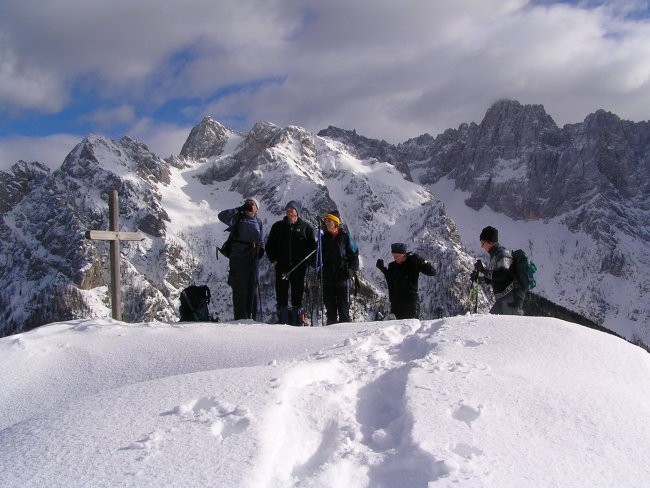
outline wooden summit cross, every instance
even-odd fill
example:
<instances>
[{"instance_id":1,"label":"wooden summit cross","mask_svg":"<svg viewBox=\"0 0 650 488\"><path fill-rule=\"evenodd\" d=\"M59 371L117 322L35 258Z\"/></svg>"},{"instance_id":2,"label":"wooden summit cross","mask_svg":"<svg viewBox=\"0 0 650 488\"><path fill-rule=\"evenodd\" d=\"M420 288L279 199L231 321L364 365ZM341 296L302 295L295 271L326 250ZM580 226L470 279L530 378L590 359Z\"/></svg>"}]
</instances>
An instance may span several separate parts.
<instances>
[{"instance_id":1,"label":"wooden summit cross","mask_svg":"<svg viewBox=\"0 0 650 488\"><path fill-rule=\"evenodd\" d=\"M120 265L120 241L139 241L145 238L144 234L137 232L120 232L118 226L118 215L119 211L117 190L113 190L109 196L109 231L92 230L86 231L85 235L86 239L110 241L111 294L112 319L122 321L121 302Z\"/></svg>"}]
</instances>

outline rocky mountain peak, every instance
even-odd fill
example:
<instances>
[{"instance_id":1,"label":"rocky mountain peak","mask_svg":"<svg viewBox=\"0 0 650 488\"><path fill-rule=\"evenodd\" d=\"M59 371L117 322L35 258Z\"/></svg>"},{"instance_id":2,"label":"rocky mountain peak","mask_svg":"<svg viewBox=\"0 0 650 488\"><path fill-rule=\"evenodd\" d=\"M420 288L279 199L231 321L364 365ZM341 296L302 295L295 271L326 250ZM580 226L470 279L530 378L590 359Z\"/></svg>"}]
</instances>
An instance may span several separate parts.
<instances>
[{"instance_id":1,"label":"rocky mountain peak","mask_svg":"<svg viewBox=\"0 0 650 488\"><path fill-rule=\"evenodd\" d=\"M553 120L546 112L542 105L522 105L518 102L509 100L504 100L494 103L487 112L478 129L479 143L488 144L495 155L504 159L511 159L515 157L514 152L523 148L530 147L540 143L546 133L558 131L558 127Z\"/></svg>"},{"instance_id":2,"label":"rocky mountain peak","mask_svg":"<svg viewBox=\"0 0 650 488\"><path fill-rule=\"evenodd\" d=\"M205 158L211 158L221 155L228 139L228 134L230 130L209 116L205 116L200 123L191 130L189 135L180 152L180 156L184 158L198 160Z\"/></svg>"},{"instance_id":3,"label":"rocky mountain peak","mask_svg":"<svg viewBox=\"0 0 650 488\"><path fill-rule=\"evenodd\" d=\"M597 130L605 128L610 128L619 126L621 123L621 119L616 115L603 109L600 109L595 112L587 116L584 121L584 125L587 130Z\"/></svg>"}]
</instances>

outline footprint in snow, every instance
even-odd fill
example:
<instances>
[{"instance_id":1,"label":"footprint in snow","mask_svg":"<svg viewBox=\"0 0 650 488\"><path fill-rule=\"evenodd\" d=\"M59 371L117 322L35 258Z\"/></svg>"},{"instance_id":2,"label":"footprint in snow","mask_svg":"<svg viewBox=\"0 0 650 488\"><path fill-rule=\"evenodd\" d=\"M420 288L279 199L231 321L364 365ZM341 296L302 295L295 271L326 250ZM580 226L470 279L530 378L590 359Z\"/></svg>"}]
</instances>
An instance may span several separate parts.
<instances>
[{"instance_id":1,"label":"footprint in snow","mask_svg":"<svg viewBox=\"0 0 650 488\"><path fill-rule=\"evenodd\" d=\"M471 428L471 423L480 418L482 406L480 404L477 408L467 405L461 403L452 413L452 417L457 420L464 422Z\"/></svg>"},{"instance_id":2,"label":"footprint in snow","mask_svg":"<svg viewBox=\"0 0 650 488\"><path fill-rule=\"evenodd\" d=\"M157 452L165 440L166 436L165 432L160 430L156 430L146 435L145 435L140 439L125 447L119 449L125 451L131 450L142 452L136 459L139 461L143 461L156 452Z\"/></svg>"},{"instance_id":3,"label":"footprint in snow","mask_svg":"<svg viewBox=\"0 0 650 488\"><path fill-rule=\"evenodd\" d=\"M247 429L251 422L250 413L245 407L237 406L233 406L229 404L220 402L215 397L205 397L192 400L182 405L175 407L172 412L167 412L162 415L175 414L188 421L200 422L198 423L209 425L211 434L222 439L224 439L232 435L241 433Z\"/></svg>"},{"instance_id":4,"label":"footprint in snow","mask_svg":"<svg viewBox=\"0 0 650 488\"><path fill-rule=\"evenodd\" d=\"M483 455L483 451L480 449L469 445L464 443L458 443L451 448L452 452L468 460L473 458L479 456Z\"/></svg>"}]
</instances>

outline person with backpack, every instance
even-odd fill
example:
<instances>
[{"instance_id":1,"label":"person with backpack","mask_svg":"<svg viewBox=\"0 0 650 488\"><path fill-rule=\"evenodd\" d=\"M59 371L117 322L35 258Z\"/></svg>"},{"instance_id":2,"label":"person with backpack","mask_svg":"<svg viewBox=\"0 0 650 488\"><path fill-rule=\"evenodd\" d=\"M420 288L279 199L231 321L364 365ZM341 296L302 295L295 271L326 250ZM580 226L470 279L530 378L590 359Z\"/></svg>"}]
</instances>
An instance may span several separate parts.
<instances>
[{"instance_id":1,"label":"person with backpack","mask_svg":"<svg viewBox=\"0 0 650 488\"><path fill-rule=\"evenodd\" d=\"M262 223L257 214L259 210L259 202L254 198L247 198L242 206L237 208L224 210L218 214L219 220L227 225L230 235L227 242L229 263L228 284L232 287L233 299L234 320L258 318L259 286L259 259L264 255L263 240L263 228Z\"/></svg>"},{"instance_id":2,"label":"person with backpack","mask_svg":"<svg viewBox=\"0 0 650 488\"><path fill-rule=\"evenodd\" d=\"M391 312L398 319L419 318L420 310L420 301L418 291L418 283L420 273L430 276L435 276L434 266L417 254L408 252L405 243L392 243L391 252L394 260L386 267L382 258L376 261L376 266L385 276L388 287Z\"/></svg>"},{"instance_id":3,"label":"person with backpack","mask_svg":"<svg viewBox=\"0 0 650 488\"><path fill-rule=\"evenodd\" d=\"M300 202L291 199L285 206L285 217L272 225L265 247L266 255L271 262L275 270L275 288L278 323L299 326L304 325L303 296L305 285L305 276L308 263L315 260L316 242L313 228L299 217L302 209ZM289 301L289 287L291 291L291 308L288 307Z\"/></svg>"},{"instance_id":4,"label":"person with backpack","mask_svg":"<svg viewBox=\"0 0 650 488\"><path fill-rule=\"evenodd\" d=\"M523 304L526 290L522 288L511 270L513 261L512 253L501 245L498 241L498 230L491 226L483 228L479 236L482 248L489 254L490 260L486 268L481 260L477 260L470 278L474 282L486 283L491 284L496 301L490 310L490 314L515 315L523 315Z\"/></svg>"},{"instance_id":5,"label":"person with backpack","mask_svg":"<svg viewBox=\"0 0 650 488\"><path fill-rule=\"evenodd\" d=\"M358 247L350 234L341 227L341 218L337 211L324 214L323 223L325 230L322 236L322 269L323 299L326 310L327 325L350 321L350 280L355 274L359 267Z\"/></svg>"}]
</instances>

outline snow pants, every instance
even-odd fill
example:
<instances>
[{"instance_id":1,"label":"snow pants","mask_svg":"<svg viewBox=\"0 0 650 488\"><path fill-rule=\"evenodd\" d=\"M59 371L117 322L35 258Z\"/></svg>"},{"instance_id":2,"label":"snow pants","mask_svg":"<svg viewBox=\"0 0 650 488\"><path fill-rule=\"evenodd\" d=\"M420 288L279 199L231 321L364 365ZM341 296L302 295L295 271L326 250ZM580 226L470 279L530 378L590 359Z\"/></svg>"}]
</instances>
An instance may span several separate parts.
<instances>
[{"instance_id":1,"label":"snow pants","mask_svg":"<svg viewBox=\"0 0 650 488\"><path fill-rule=\"evenodd\" d=\"M323 299L326 310L327 325L342 322L350 322L350 315L349 284L348 280L337 282L323 284Z\"/></svg>"},{"instance_id":2,"label":"snow pants","mask_svg":"<svg viewBox=\"0 0 650 488\"><path fill-rule=\"evenodd\" d=\"M257 319L258 299L258 260L250 256L238 256L230 258L228 282L232 289L233 297L233 311L235 320L246 319Z\"/></svg>"},{"instance_id":3,"label":"snow pants","mask_svg":"<svg viewBox=\"0 0 650 488\"><path fill-rule=\"evenodd\" d=\"M289 275L288 280L283 279L282 275L291 269L291 267L283 267L278 264L275 269L275 282L276 302L277 308L288 306L289 300L289 288L291 288L291 306L301 308L303 304L304 284L304 280L306 271L306 266L301 266L296 269Z\"/></svg>"},{"instance_id":4,"label":"snow pants","mask_svg":"<svg viewBox=\"0 0 650 488\"><path fill-rule=\"evenodd\" d=\"M509 315L523 315L523 306L518 307L514 306L514 293L515 292L511 291L504 296L496 300L494 304L490 310L490 314Z\"/></svg>"},{"instance_id":5,"label":"snow pants","mask_svg":"<svg viewBox=\"0 0 650 488\"><path fill-rule=\"evenodd\" d=\"M418 297L414 298L410 297L406 298L403 297L399 299L394 299L391 303L391 313L393 313L397 319L410 319L412 318L419 319L420 313L420 302Z\"/></svg>"}]
</instances>

